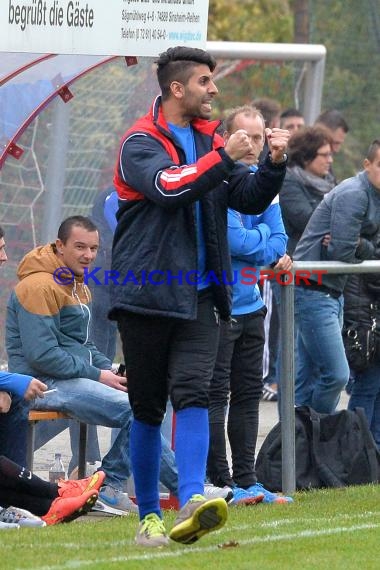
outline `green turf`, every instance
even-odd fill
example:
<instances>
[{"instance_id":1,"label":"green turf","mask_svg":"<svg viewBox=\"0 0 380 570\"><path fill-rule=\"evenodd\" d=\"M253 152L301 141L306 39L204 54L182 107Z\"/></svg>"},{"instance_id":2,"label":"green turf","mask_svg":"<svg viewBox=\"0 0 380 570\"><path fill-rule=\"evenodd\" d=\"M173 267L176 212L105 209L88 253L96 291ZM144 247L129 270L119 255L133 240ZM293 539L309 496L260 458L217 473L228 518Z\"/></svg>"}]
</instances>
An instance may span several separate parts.
<instances>
[{"instance_id":1,"label":"green turf","mask_svg":"<svg viewBox=\"0 0 380 570\"><path fill-rule=\"evenodd\" d=\"M115 570L122 568L151 570L224 569L228 570L253 569L304 570L308 569L371 570L380 568L380 485L300 493L296 494L294 505L260 505L248 507L230 507L228 523L224 528L203 538L192 546L184 546L174 543L164 549L143 549L134 545L134 536L137 524L136 516L120 518L100 518L86 517L69 524L35 530L27 529L0 531L1 569L6 570L110 569ZM169 529L174 519L174 512L165 512L165 520Z\"/></svg>"}]
</instances>

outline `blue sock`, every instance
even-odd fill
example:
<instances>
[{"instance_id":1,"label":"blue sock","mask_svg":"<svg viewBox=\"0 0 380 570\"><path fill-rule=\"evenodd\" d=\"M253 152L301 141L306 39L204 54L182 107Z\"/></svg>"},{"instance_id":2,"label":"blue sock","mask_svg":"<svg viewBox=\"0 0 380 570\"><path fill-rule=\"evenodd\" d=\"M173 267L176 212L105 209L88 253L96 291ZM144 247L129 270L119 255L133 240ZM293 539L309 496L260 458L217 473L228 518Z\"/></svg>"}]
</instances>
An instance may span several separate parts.
<instances>
[{"instance_id":1,"label":"blue sock","mask_svg":"<svg viewBox=\"0 0 380 570\"><path fill-rule=\"evenodd\" d=\"M134 478L136 497L138 503L140 519L141 521L147 514L154 513L161 517L161 513L159 499L159 479L161 447L161 441L160 426L153 426L134 419L132 423L130 438L130 450L132 469Z\"/></svg>"},{"instance_id":2,"label":"blue sock","mask_svg":"<svg viewBox=\"0 0 380 570\"><path fill-rule=\"evenodd\" d=\"M190 499L193 494L203 494L206 471L206 466L208 450L209 436L208 409L192 407L181 410L176 413L175 452L178 474L178 491L180 508Z\"/></svg>"}]
</instances>

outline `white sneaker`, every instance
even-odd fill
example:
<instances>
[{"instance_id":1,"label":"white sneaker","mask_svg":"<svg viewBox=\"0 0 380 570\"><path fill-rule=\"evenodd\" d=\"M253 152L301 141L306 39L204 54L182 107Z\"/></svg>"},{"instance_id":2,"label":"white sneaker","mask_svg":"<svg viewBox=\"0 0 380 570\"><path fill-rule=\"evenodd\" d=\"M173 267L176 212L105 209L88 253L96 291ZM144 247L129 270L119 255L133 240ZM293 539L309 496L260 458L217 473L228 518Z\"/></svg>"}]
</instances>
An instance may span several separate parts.
<instances>
[{"instance_id":1,"label":"white sneaker","mask_svg":"<svg viewBox=\"0 0 380 570\"><path fill-rule=\"evenodd\" d=\"M233 497L233 492L231 488L227 486L222 487L224 488L214 486L210 483L205 483L204 488L204 496L206 499L223 498L228 504Z\"/></svg>"},{"instance_id":2,"label":"white sneaker","mask_svg":"<svg viewBox=\"0 0 380 570\"><path fill-rule=\"evenodd\" d=\"M1 509L0 516L0 522L7 523L15 524L20 527L34 528L39 527L45 527L46 523L42 519L23 509L18 508L10 506L10 507Z\"/></svg>"},{"instance_id":3,"label":"white sneaker","mask_svg":"<svg viewBox=\"0 0 380 570\"><path fill-rule=\"evenodd\" d=\"M19 529L20 527L20 525L19 524L9 523L5 523L0 521L0 528L1 530L12 529Z\"/></svg>"}]
</instances>

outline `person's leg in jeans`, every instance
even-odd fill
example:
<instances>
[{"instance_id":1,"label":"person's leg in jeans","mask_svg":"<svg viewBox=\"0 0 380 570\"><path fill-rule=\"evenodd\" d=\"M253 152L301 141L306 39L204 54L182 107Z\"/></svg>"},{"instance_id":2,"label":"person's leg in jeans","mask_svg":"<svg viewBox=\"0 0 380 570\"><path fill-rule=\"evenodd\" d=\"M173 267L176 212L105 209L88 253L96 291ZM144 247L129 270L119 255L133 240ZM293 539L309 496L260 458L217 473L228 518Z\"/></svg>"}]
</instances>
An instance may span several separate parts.
<instances>
[{"instance_id":1,"label":"person's leg in jeans","mask_svg":"<svg viewBox=\"0 0 380 570\"><path fill-rule=\"evenodd\" d=\"M163 485L176 497L178 497L178 472L175 460L175 455L168 440L161 434L161 451L160 474L160 480Z\"/></svg>"},{"instance_id":2,"label":"person's leg in jeans","mask_svg":"<svg viewBox=\"0 0 380 570\"><path fill-rule=\"evenodd\" d=\"M295 339L297 359L295 363L296 378L295 383L295 403L297 406L304 405L312 406L313 395L315 382L319 375L319 368L316 369L315 364L303 340L302 335L298 334ZM317 374L313 374L315 370Z\"/></svg>"},{"instance_id":3,"label":"person's leg in jeans","mask_svg":"<svg viewBox=\"0 0 380 570\"><path fill-rule=\"evenodd\" d=\"M380 449L380 363L374 362L364 372L355 372L355 379L352 385L352 390L348 404L348 409L352 410L358 407L363 408L371 431L377 444Z\"/></svg>"},{"instance_id":4,"label":"person's leg in jeans","mask_svg":"<svg viewBox=\"0 0 380 570\"><path fill-rule=\"evenodd\" d=\"M162 421L161 431L162 435L168 440L166 441L172 442L173 432L172 433L173 419L173 408L169 398L167 403L166 410L163 422Z\"/></svg>"},{"instance_id":5,"label":"person's leg in jeans","mask_svg":"<svg viewBox=\"0 0 380 570\"><path fill-rule=\"evenodd\" d=\"M336 409L341 393L348 381L349 375L349 368L346 357L341 333L343 317L343 295L337 299L326 293L297 286L295 293L295 314L297 321L298 330L303 346L314 366L319 366L320 371L319 378L314 380L311 406L317 411L323 413L331 413ZM299 365L296 378L296 401L298 405L304 404L301 388L308 380L300 376L299 372L302 366L301 353L298 353Z\"/></svg>"},{"instance_id":6,"label":"person's leg in jeans","mask_svg":"<svg viewBox=\"0 0 380 570\"><path fill-rule=\"evenodd\" d=\"M181 508L195 494L203 495L209 440L208 405L208 395L218 347L219 335L219 318L215 311L211 292L203 292L199 294L198 304L197 319L192 321L183 321L177 324L171 340L168 375L170 395L176 417L175 455L178 470L179 500Z\"/></svg>"},{"instance_id":7,"label":"person's leg in jeans","mask_svg":"<svg viewBox=\"0 0 380 570\"><path fill-rule=\"evenodd\" d=\"M268 355L269 359L268 366L268 372L264 382L270 385L273 389L277 390L278 383L277 374L277 363L279 355L280 335L280 322L279 307L274 290L276 286L280 287L275 281L270 283L270 288L272 293L271 304L271 309L269 329L268 348Z\"/></svg>"},{"instance_id":8,"label":"person's leg in jeans","mask_svg":"<svg viewBox=\"0 0 380 570\"><path fill-rule=\"evenodd\" d=\"M242 333L236 341L232 360L230 385L231 393L227 427L232 455L233 480L239 487L248 488L257 482L255 471L255 454L259 421L259 405L263 387L262 370L263 352L265 339L264 332L264 320L266 312L266 307L255 312L238 318L242 321Z\"/></svg>"},{"instance_id":9,"label":"person's leg in jeans","mask_svg":"<svg viewBox=\"0 0 380 570\"><path fill-rule=\"evenodd\" d=\"M130 474L129 447L129 437L132 414L127 393L116 390L98 382L85 378L77 378L66 380L46 380L49 389L57 388L56 392L50 394L45 398L34 402L34 408L44 410L58 410L66 413L78 420L89 424L102 425L108 427L117 427L122 428L114 444L102 460L102 468L106 473L105 485L110 485L116 489L122 490L124 482Z\"/></svg>"},{"instance_id":10,"label":"person's leg in jeans","mask_svg":"<svg viewBox=\"0 0 380 570\"><path fill-rule=\"evenodd\" d=\"M13 461L23 466L27 465L27 441L28 421L29 403L21 397L13 396L10 410L6 413L0 414L0 455L4 455Z\"/></svg>"},{"instance_id":11,"label":"person's leg in jeans","mask_svg":"<svg viewBox=\"0 0 380 570\"><path fill-rule=\"evenodd\" d=\"M175 460L175 454L173 450L174 441L173 422L173 418L174 414L171 402L168 399L164 419L161 425L161 456L160 481L176 498L178 495L178 472Z\"/></svg>"},{"instance_id":12,"label":"person's leg in jeans","mask_svg":"<svg viewBox=\"0 0 380 570\"><path fill-rule=\"evenodd\" d=\"M241 325L238 318L233 318L231 323L222 322L220 326L220 333L218 351L213 374L210 385L209 398L209 449L207 463L207 476L213 484L219 487L228 486L232 486L233 482L227 458L225 430L227 406L229 401L231 364L234 347L237 339L241 333Z\"/></svg>"}]
</instances>

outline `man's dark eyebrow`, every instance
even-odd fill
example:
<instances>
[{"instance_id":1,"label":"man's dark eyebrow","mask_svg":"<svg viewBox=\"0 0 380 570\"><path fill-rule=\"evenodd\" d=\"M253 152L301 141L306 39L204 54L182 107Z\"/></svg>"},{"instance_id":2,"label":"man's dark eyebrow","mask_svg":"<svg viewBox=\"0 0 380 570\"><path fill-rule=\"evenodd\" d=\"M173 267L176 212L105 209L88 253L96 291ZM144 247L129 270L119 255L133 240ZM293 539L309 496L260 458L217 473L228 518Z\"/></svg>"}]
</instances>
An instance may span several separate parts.
<instances>
[{"instance_id":1,"label":"man's dark eyebrow","mask_svg":"<svg viewBox=\"0 0 380 570\"><path fill-rule=\"evenodd\" d=\"M86 246L88 245L84 242L78 241L74 241L74 245L81 245ZM98 244L93 244L97 246L100 244L96 243ZM89 247L94 247L92 246L91 246Z\"/></svg>"}]
</instances>

